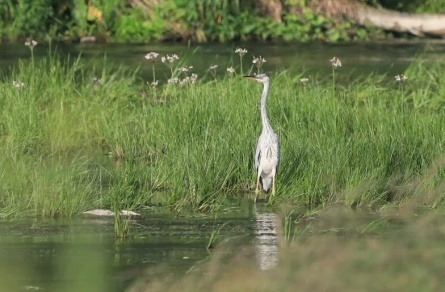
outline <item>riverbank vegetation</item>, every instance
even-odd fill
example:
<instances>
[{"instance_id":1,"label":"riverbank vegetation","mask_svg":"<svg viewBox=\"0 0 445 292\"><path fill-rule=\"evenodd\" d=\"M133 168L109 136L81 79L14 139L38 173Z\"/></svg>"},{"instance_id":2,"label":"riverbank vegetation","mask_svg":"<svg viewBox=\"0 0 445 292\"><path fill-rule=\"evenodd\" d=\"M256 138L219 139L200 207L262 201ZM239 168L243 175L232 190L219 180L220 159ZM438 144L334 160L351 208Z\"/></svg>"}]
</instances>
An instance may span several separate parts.
<instances>
[{"instance_id":1,"label":"riverbank vegetation","mask_svg":"<svg viewBox=\"0 0 445 292\"><path fill-rule=\"evenodd\" d=\"M3 40L11 41L31 37L41 40L48 38L61 41L146 42L156 40L175 40L200 42L211 41L250 40L268 40L272 39L305 41L316 40L328 41L377 39L399 37L407 37L402 33L388 33L380 29L359 25L341 16L329 18L320 13L320 1L256 1L229 1L225 0L211 1L188 1L176 0L172 1L154 0L130 1L116 0L111 1L93 0L56 1L52 0L36 0L32 1L6 1L0 8L0 35ZM367 4L373 7L385 7L403 12L434 13L442 13L444 8L441 0L415 1L404 3L389 0L381 1L366 1L362 0L357 3ZM328 15L334 14L327 10Z\"/></svg>"},{"instance_id":2,"label":"riverbank vegetation","mask_svg":"<svg viewBox=\"0 0 445 292\"><path fill-rule=\"evenodd\" d=\"M224 76L215 75L210 67L206 74L193 71L193 65L175 55L160 56L153 52L146 55L146 60L154 69L168 65L172 76L167 80L140 80L136 71L130 72L107 65L99 70L78 59L61 59L52 53L40 61L23 61L9 74L2 77L0 104L0 149L3 154L0 159L0 216L73 216L87 209L98 208L136 210L152 205L163 205L175 212L206 212L223 209L252 194L254 180L253 155L260 128L259 107L260 85L240 78L240 58L245 52L238 50ZM445 86L439 81L445 70L441 63L426 64L419 58L404 72L397 76L372 75L352 82L341 79L340 73L354 68L333 66L331 76L297 75L282 71L273 73L269 104L269 115L282 143L282 158L278 177L276 197L271 198L271 203L288 202L312 209L333 204L355 207L376 208L390 204L414 204L431 208L442 206L444 197L444 139L445 125L443 97ZM260 56L253 65L244 63L244 72L262 72Z\"/></svg>"}]
</instances>

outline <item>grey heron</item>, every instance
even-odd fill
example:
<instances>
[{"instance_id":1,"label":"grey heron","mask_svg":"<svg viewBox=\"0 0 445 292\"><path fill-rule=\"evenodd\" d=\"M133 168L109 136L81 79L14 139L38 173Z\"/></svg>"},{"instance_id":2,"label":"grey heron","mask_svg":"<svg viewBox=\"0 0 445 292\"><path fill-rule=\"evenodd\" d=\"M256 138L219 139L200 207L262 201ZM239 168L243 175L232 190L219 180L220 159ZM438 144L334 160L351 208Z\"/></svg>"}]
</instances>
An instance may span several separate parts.
<instances>
[{"instance_id":1,"label":"grey heron","mask_svg":"<svg viewBox=\"0 0 445 292\"><path fill-rule=\"evenodd\" d=\"M269 192L272 187L272 196L275 195L276 176L280 160L280 150L279 139L277 135L274 131L267 115L266 105L270 83L270 78L265 74L258 74L260 75L246 76L243 77L254 80L263 84L263 90L261 98L260 108L262 125L262 131L259 137L255 155L255 166L257 174L254 203L256 203L260 188L260 184L265 192Z\"/></svg>"}]
</instances>

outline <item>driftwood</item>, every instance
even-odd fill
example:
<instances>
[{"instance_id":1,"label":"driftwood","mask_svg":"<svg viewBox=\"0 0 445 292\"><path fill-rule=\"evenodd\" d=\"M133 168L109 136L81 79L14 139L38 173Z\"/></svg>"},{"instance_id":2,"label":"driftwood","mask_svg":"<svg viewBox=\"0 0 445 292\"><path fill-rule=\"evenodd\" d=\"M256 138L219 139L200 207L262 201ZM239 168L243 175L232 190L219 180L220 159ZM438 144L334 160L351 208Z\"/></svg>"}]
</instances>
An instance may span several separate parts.
<instances>
[{"instance_id":1,"label":"driftwood","mask_svg":"<svg viewBox=\"0 0 445 292\"><path fill-rule=\"evenodd\" d=\"M355 0L312 0L307 3L318 13L328 18L339 21L348 20L353 21L362 26L370 26L396 32L409 33L419 36L431 36L445 38L445 14L416 14L404 13L382 8L375 8L359 2ZM283 13L292 13L299 14L298 5L290 5L284 8L277 0L259 0L258 5L262 14L273 19L277 22L281 22L281 16L284 10L288 10Z\"/></svg>"},{"instance_id":2,"label":"driftwood","mask_svg":"<svg viewBox=\"0 0 445 292\"><path fill-rule=\"evenodd\" d=\"M432 36L445 38L445 14L417 14L403 13L391 10L379 8L374 8L365 4L352 0L320 0L312 2L315 10L326 17L338 19L346 19L354 21L360 25L367 26L372 26L387 30L399 32L410 33L419 36Z\"/></svg>"},{"instance_id":3,"label":"driftwood","mask_svg":"<svg viewBox=\"0 0 445 292\"><path fill-rule=\"evenodd\" d=\"M363 26L371 26L386 30L413 34L419 36L431 36L445 38L445 14L416 14L404 13L382 8L375 8L355 0L310 0L306 3L318 13L326 17L334 20L340 22L346 19ZM297 0L259 0L253 3L263 16L268 17L279 23L282 22L282 15L286 13L291 13L300 14L301 6ZM133 7L138 7L144 10L149 16L152 12L152 7L158 5L162 2L168 0L127 0L128 4ZM172 26L172 30L185 37L189 33L183 29L185 28ZM204 41L206 36L203 36Z\"/></svg>"}]
</instances>

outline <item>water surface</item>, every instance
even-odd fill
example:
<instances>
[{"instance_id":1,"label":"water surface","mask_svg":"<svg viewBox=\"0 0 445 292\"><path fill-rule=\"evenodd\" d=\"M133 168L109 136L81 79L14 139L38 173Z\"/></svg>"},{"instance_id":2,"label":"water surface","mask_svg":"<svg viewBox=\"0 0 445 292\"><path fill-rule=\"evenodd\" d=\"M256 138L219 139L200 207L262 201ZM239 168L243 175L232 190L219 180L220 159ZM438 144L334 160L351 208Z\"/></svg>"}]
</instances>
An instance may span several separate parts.
<instances>
[{"instance_id":1,"label":"water surface","mask_svg":"<svg viewBox=\"0 0 445 292\"><path fill-rule=\"evenodd\" d=\"M133 221L130 229L131 237L125 240L116 240L114 236L114 220L110 218L81 217L74 219L20 219L9 221L0 221L0 291L13 291L41 289L50 291L83 291L122 291L147 269L162 270L172 275L183 275L197 263L209 257L211 249L207 249L212 232L220 231L214 246L228 240L236 243L236 248L252 244L255 240L255 217L252 211L243 207L230 212L211 215L178 217L164 210L153 209L144 213L144 220ZM228 255L235 252L235 246L224 251Z\"/></svg>"},{"instance_id":2,"label":"water surface","mask_svg":"<svg viewBox=\"0 0 445 292\"><path fill-rule=\"evenodd\" d=\"M293 291L313 287L316 291L325 290L333 285L341 290L357 286L364 289L390 286L405 290L413 284L417 289L429 282L427 291L435 291L444 284L442 279L445 231L441 223L444 217L441 212L390 211L353 210L349 208L332 206L311 214L298 213L296 207L286 206L278 213L269 207L245 201L239 207L228 212L210 215L177 217L163 210L146 210L146 219L132 222L131 237L126 240L115 240L113 232L113 219L80 218L68 220L22 219L0 222L0 291L208 291L218 287L224 291L273 291ZM220 233L210 249L206 249L211 235L215 230Z\"/></svg>"},{"instance_id":3,"label":"water surface","mask_svg":"<svg viewBox=\"0 0 445 292\"><path fill-rule=\"evenodd\" d=\"M342 60L342 68L338 74L342 74L352 77L356 77L374 73L392 76L402 73L414 58L422 54L424 60L432 62L445 61L445 41L386 42L340 43L335 44L323 43L255 43L201 44L154 43L150 44L51 44L51 50L56 51L63 56L68 56L76 57L80 55L91 64L99 67L105 62L131 69L140 68L140 77L145 80L152 80L152 70L151 63L144 58L145 54L152 51L165 55L177 54L180 58L181 65L193 66L192 71L201 77L208 73L208 68L212 65L218 65L217 73L221 75L226 73L226 67L233 66L239 70L240 59L234 52L237 47L247 48L248 52L243 59L244 74L252 67L252 58L262 56L267 60L262 69L267 72L273 72L288 70L295 74L303 74L326 73L332 70L328 60L335 56ZM1 44L0 49L0 68L11 68L20 59L30 58L30 50L22 44ZM156 64L157 79L167 79L170 75L170 69L158 60ZM36 58L40 58L48 56L49 45L40 44L34 49Z\"/></svg>"}]
</instances>

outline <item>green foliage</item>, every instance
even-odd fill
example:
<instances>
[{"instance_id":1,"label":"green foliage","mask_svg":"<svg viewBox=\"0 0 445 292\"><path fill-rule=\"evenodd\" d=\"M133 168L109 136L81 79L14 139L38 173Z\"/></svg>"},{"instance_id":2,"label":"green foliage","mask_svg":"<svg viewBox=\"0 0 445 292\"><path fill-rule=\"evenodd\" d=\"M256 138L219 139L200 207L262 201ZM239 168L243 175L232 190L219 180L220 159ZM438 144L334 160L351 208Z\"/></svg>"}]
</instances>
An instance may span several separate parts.
<instances>
[{"instance_id":1,"label":"green foliage","mask_svg":"<svg viewBox=\"0 0 445 292\"><path fill-rule=\"evenodd\" d=\"M91 1L92 4L98 7L98 9L102 12L103 16L103 23L102 23L104 30L109 31L114 27L117 15L118 10L120 10L122 5L122 1L120 0L99 0L101 1L95 0L97 1Z\"/></svg>"},{"instance_id":2,"label":"green foliage","mask_svg":"<svg viewBox=\"0 0 445 292\"><path fill-rule=\"evenodd\" d=\"M89 1L79 0L67 1L45 0L28 1L22 0L10 0L0 3L0 34L10 39L29 37L75 38L92 35L101 36L108 40L131 42L143 42L164 39L190 39L198 42L261 39L259 40L276 39L307 41L316 40L333 41L379 38L384 37L383 32L370 28L360 27L351 22L329 19L317 14L306 1L291 1L285 4L281 24L266 17L259 11L258 5L248 1L236 1L220 0L216 1L182 0L153 2L147 1L139 1L131 5L121 0L95 0ZM412 12L441 12L444 6L440 0L430 0L425 2L375 1L362 1L374 6L382 5L389 8ZM292 12L287 11L290 7Z\"/></svg>"},{"instance_id":3,"label":"green foliage","mask_svg":"<svg viewBox=\"0 0 445 292\"><path fill-rule=\"evenodd\" d=\"M217 0L219 1L188 1L184 2L185 5L181 8L188 12L184 14L185 19L184 23L190 27L194 31L196 31L195 36L199 41L199 33L205 34L205 39L224 41L239 37L239 29L242 28L242 23L238 17L240 10L239 1ZM246 25L248 22L244 22Z\"/></svg>"},{"instance_id":4,"label":"green foliage","mask_svg":"<svg viewBox=\"0 0 445 292\"><path fill-rule=\"evenodd\" d=\"M421 13L436 13L443 14L445 11L445 6L443 1L439 0L428 0L424 1L418 1L419 5L416 10L416 12Z\"/></svg>"},{"instance_id":5,"label":"green foliage","mask_svg":"<svg viewBox=\"0 0 445 292\"><path fill-rule=\"evenodd\" d=\"M414 0L410 1L390 0L383 0L377 1L368 1L369 2L374 2L370 4L376 5L375 2L379 2L379 5L389 9L392 9L404 12L416 13L443 13L445 8L444 2L441 0Z\"/></svg>"},{"instance_id":6,"label":"green foliage","mask_svg":"<svg viewBox=\"0 0 445 292\"><path fill-rule=\"evenodd\" d=\"M165 30L164 26L164 22L162 18L155 14L151 19L147 19L144 15L143 11L137 9L131 10L126 9L124 14L117 20L114 29L114 37L117 41L136 42L145 42L153 39L157 39L161 38Z\"/></svg>"},{"instance_id":7,"label":"green foliage","mask_svg":"<svg viewBox=\"0 0 445 292\"><path fill-rule=\"evenodd\" d=\"M101 0L86 1L80 0L75 0L66 4L69 7L68 12L70 15L69 28L70 26L69 32L73 33L77 36L94 35L106 35L110 33L115 25L120 11L123 7L122 1L118 0L109 0L111 1Z\"/></svg>"},{"instance_id":8,"label":"green foliage","mask_svg":"<svg viewBox=\"0 0 445 292\"><path fill-rule=\"evenodd\" d=\"M89 28L88 19L88 7L85 1L81 0L73 0L71 8L72 20L72 21L79 31L83 34L88 33L89 31L88 26Z\"/></svg>"},{"instance_id":9,"label":"green foliage","mask_svg":"<svg viewBox=\"0 0 445 292\"><path fill-rule=\"evenodd\" d=\"M255 39L267 40L273 38L282 38L285 40L298 40L302 41L321 40L337 41L350 39L350 31L353 24L347 22L338 24L323 17L318 15L304 4L293 4L301 13L297 14L291 13L286 13L283 17L284 22L278 23L271 19L263 16L255 9L245 3L222 1L211 1L207 2L195 1L189 1L185 9L192 12L185 14L186 19L185 23L192 31L196 31L197 40L211 40L225 41L233 39L240 39L244 40ZM206 37L200 39L198 32L202 32Z\"/></svg>"},{"instance_id":10,"label":"green foliage","mask_svg":"<svg viewBox=\"0 0 445 292\"><path fill-rule=\"evenodd\" d=\"M37 1L19 0L15 1L11 0L9 1L3 1L0 7L0 14L2 17L2 23L1 32L2 34L14 39L18 37L41 35L49 29L53 17L55 16L52 8L53 0L35 0Z\"/></svg>"}]
</instances>

